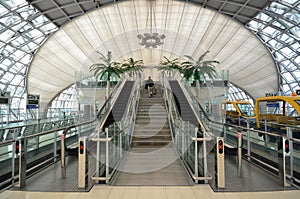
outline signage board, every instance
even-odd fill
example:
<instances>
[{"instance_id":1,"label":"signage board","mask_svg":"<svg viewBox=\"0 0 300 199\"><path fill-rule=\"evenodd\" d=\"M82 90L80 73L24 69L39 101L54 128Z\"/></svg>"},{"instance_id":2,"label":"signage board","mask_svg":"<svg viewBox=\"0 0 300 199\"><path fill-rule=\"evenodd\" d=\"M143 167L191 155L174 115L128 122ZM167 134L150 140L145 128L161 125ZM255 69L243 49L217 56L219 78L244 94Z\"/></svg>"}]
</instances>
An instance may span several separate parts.
<instances>
[{"instance_id":1,"label":"signage board","mask_svg":"<svg viewBox=\"0 0 300 199\"><path fill-rule=\"evenodd\" d=\"M0 91L0 104L9 104L10 94L10 92L6 92Z\"/></svg>"},{"instance_id":2,"label":"signage board","mask_svg":"<svg viewBox=\"0 0 300 199\"><path fill-rule=\"evenodd\" d=\"M26 108L29 109L35 109L39 107L39 101L40 97L39 95L29 94L27 96L27 104Z\"/></svg>"},{"instance_id":3,"label":"signage board","mask_svg":"<svg viewBox=\"0 0 300 199\"><path fill-rule=\"evenodd\" d=\"M279 103L267 103L267 107L279 107Z\"/></svg>"},{"instance_id":4,"label":"signage board","mask_svg":"<svg viewBox=\"0 0 300 199\"><path fill-rule=\"evenodd\" d=\"M9 98L5 97L0 97L0 104L9 104Z\"/></svg>"}]
</instances>

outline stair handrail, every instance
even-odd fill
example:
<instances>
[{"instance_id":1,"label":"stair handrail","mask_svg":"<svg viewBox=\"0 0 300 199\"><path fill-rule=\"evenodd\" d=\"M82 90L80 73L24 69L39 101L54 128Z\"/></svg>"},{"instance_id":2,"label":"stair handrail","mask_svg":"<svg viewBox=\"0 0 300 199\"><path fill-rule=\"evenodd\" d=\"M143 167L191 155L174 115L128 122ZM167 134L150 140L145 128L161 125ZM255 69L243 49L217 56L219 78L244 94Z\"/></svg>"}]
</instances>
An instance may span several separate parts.
<instances>
[{"instance_id":1,"label":"stair handrail","mask_svg":"<svg viewBox=\"0 0 300 199\"><path fill-rule=\"evenodd\" d=\"M208 127L199 115L199 112L202 112L202 109L198 106L198 101L197 101L195 96L192 94L191 90L187 89L185 80L180 74L177 70L174 76L174 80L177 80L181 88L185 95L187 100L195 115L198 122L199 122L201 129L206 135L210 137L214 137L214 136L210 131Z\"/></svg>"},{"instance_id":2,"label":"stair handrail","mask_svg":"<svg viewBox=\"0 0 300 199\"><path fill-rule=\"evenodd\" d=\"M108 184L112 180L115 175L117 170L121 163L126 151L129 149L132 138L133 131L137 113L137 109L139 101L141 89L141 77L139 76L134 83L131 94L125 109L125 112L120 122L115 122L103 131L98 131L97 134L93 134L93 136L89 138L92 141L97 142L97 157L101 156L100 155L100 151L98 146L100 142L105 143L106 147L105 153L106 155L106 163L101 166L99 161L96 161L96 171L92 178L93 180L98 181L104 181ZM117 160L113 161L113 165L111 165L110 158L116 158L111 156L108 146L111 141L112 143L115 139L118 144L111 146L117 148ZM105 170L105 174L101 176L101 169Z\"/></svg>"},{"instance_id":3,"label":"stair handrail","mask_svg":"<svg viewBox=\"0 0 300 199\"><path fill-rule=\"evenodd\" d=\"M169 78L162 76L160 76L160 81L162 85L163 94L165 101L167 110L168 118L170 122L170 127L171 129L173 142L176 147L177 151L178 151L185 166L189 172L190 175L192 176L196 183L198 183L198 180L203 180L206 182L212 178L211 174L208 172L207 165L207 159L205 155L204 158L203 169L204 177L199 177L198 174L198 167L199 169L198 160L198 155L197 142L200 141L204 143L204 146L203 153L206 153L206 141L212 140L212 136L207 137L206 138L205 133L203 138L198 137L198 127L196 127L195 126L193 135L189 134L190 131L186 132L185 127L194 126L194 125L187 121L183 121L180 115L177 110L175 101L171 91L171 88L169 82ZM176 140L178 136L175 135L174 126L178 129L181 134L186 136L190 138L191 140L195 142L195 151L194 172L190 169L188 163L185 162L183 149L181 147L181 150L178 148L177 140ZM179 125L175 123L179 121ZM175 119L173 113L171 112L175 113ZM180 152L182 153L181 155Z\"/></svg>"}]
</instances>

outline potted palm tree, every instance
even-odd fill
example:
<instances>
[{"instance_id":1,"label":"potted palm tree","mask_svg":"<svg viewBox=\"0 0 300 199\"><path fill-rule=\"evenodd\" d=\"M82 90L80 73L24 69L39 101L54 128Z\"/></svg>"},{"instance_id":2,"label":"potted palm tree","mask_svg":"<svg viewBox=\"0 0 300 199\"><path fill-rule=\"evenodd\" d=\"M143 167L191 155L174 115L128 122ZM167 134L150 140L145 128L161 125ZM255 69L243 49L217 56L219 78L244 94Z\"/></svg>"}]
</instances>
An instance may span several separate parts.
<instances>
[{"instance_id":1,"label":"potted palm tree","mask_svg":"<svg viewBox=\"0 0 300 199\"><path fill-rule=\"evenodd\" d=\"M128 72L130 77L132 77L134 75L141 75L139 74L143 71L144 67L143 62L142 60L135 60L132 58L130 58L124 61L126 62L121 65L123 66L121 66L124 71L124 72Z\"/></svg>"},{"instance_id":2,"label":"potted palm tree","mask_svg":"<svg viewBox=\"0 0 300 199\"><path fill-rule=\"evenodd\" d=\"M108 51L106 56L101 53L97 51L100 57L100 59L102 62L103 63L98 63L92 64L89 68L90 72L94 72L93 73L97 81L102 79L105 78L106 78L106 99L107 99L110 93L110 85L111 77L115 75L116 76L120 78L122 73L126 72L122 68L120 63L112 61L112 55L111 51Z\"/></svg>"},{"instance_id":3,"label":"potted palm tree","mask_svg":"<svg viewBox=\"0 0 300 199\"><path fill-rule=\"evenodd\" d=\"M207 76L211 79L213 79L217 77L217 73L215 69L215 64L219 64L219 62L215 60L204 60L205 56L210 52L208 51L207 51L198 58L200 59L194 60L191 56L185 55L185 56L188 60L181 63L183 70L182 72L185 79L188 80L193 77L194 81L196 81L196 85L198 92L197 91L197 96L199 96L200 90L200 80L205 79L205 76Z\"/></svg>"},{"instance_id":4,"label":"potted palm tree","mask_svg":"<svg viewBox=\"0 0 300 199\"><path fill-rule=\"evenodd\" d=\"M160 62L160 66L159 66L158 70L160 70L164 73L162 74L168 74L170 77L172 74L172 72L175 68L175 70L179 70L179 72L182 72L182 70L180 62L179 63L178 58L176 58L172 60L171 60L164 56L164 58L165 60Z\"/></svg>"}]
</instances>

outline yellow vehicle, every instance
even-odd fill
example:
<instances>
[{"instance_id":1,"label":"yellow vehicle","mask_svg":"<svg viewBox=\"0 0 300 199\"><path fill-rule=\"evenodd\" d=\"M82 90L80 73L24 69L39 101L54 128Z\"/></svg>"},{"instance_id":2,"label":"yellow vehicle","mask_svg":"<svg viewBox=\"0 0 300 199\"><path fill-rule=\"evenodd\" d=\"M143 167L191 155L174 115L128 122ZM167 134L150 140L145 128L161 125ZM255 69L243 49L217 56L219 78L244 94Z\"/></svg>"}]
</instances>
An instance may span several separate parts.
<instances>
[{"instance_id":1,"label":"yellow vehicle","mask_svg":"<svg viewBox=\"0 0 300 199\"><path fill-rule=\"evenodd\" d=\"M265 97L259 98L256 100L255 111L257 126L259 129L261 126L261 121L264 121L282 124L299 125L300 125L300 96L268 96L270 97Z\"/></svg>"},{"instance_id":2,"label":"yellow vehicle","mask_svg":"<svg viewBox=\"0 0 300 199\"><path fill-rule=\"evenodd\" d=\"M270 96L268 97L264 97L256 99L255 112L256 118L257 128L262 130L266 130L270 132L281 134L286 134L286 125L299 126L300 124L300 96ZM293 137L300 138L300 132L297 130L293 130ZM274 137L270 137L270 141L276 141Z\"/></svg>"},{"instance_id":3,"label":"yellow vehicle","mask_svg":"<svg viewBox=\"0 0 300 199\"><path fill-rule=\"evenodd\" d=\"M228 123L239 125L246 126L248 120L251 123L249 124L253 124L255 121L254 109L252 105L249 101L241 101L237 100L239 101L227 101L220 104L221 115L224 116L225 116L227 124Z\"/></svg>"}]
</instances>

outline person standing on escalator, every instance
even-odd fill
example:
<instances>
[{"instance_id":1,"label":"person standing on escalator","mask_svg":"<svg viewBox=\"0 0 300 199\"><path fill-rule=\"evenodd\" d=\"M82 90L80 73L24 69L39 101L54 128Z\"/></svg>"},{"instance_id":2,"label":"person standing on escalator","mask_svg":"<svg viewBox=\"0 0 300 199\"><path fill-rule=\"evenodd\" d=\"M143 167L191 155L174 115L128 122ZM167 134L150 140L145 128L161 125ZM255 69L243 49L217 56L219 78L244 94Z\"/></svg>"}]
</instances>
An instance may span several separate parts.
<instances>
[{"instance_id":1,"label":"person standing on escalator","mask_svg":"<svg viewBox=\"0 0 300 199\"><path fill-rule=\"evenodd\" d=\"M151 76L149 76L145 83L145 89L147 90L149 98L151 98L153 96L153 92L154 82L151 78Z\"/></svg>"}]
</instances>

